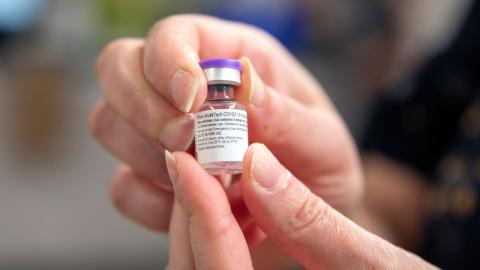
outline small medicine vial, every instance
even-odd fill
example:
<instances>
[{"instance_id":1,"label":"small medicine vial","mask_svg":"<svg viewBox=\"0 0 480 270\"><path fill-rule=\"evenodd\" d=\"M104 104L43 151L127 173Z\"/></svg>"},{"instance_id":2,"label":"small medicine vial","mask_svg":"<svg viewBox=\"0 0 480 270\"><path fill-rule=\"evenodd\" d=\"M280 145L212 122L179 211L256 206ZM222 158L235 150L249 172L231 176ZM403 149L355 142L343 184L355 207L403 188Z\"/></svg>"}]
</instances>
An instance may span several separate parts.
<instances>
[{"instance_id":1,"label":"small medicine vial","mask_svg":"<svg viewBox=\"0 0 480 270\"><path fill-rule=\"evenodd\" d=\"M245 153L248 147L248 137L247 114L243 105L234 100L234 90L241 84L241 73L242 67L240 62L236 60L223 58L219 59L210 59L202 61L199 64L203 70L208 84L208 92L206 101L195 114L195 139L196 157L201 166L208 172L213 175L226 174L237 174L242 172L242 161Z\"/></svg>"}]
</instances>

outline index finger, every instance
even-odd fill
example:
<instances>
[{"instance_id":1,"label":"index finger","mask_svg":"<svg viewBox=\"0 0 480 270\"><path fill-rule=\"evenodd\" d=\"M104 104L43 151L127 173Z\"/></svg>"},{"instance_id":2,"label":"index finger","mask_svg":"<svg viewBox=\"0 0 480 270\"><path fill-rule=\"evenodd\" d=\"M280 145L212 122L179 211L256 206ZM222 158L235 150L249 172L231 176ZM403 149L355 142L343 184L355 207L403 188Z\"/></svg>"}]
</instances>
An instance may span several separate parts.
<instances>
[{"instance_id":1,"label":"index finger","mask_svg":"<svg viewBox=\"0 0 480 270\"><path fill-rule=\"evenodd\" d=\"M166 150L165 155L168 170L174 189L175 195L186 216L190 237L190 242L196 269L252 269L252 265L247 244L240 227L231 211L227 196L221 184L212 176L202 169L198 163L189 154L182 152L171 153Z\"/></svg>"},{"instance_id":2,"label":"index finger","mask_svg":"<svg viewBox=\"0 0 480 270\"><path fill-rule=\"evenodd\" d=\"M226 21L205 16L191 15L177 15L159 21L150 31L146 41L144 60L144 72L147 79L160 94L182 111L186 112L195 110L204 101L206 94L206 84L203 73L198 64L200 59L218 57L239 58L245 55L252 60L259 74L267 84L280 91L286 92L291 96L300 101L307 104L315 104L326 98L318 84L308 73L273 37L258 29L244 24Z\"/></svg>"}]
</instances>

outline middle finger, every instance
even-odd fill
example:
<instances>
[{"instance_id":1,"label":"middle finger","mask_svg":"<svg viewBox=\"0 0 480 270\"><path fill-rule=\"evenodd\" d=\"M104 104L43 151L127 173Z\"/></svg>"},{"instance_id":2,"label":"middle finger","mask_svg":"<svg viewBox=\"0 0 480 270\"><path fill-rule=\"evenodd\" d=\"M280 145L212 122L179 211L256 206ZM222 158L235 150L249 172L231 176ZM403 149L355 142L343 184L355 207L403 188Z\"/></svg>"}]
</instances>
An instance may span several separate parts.
<instances>
[{"instance_id":1,"label":"middle finger","mask_svg":"<svg viewBox=\"0 0 480 270\"><path fill-rule=\"evenodd\" d=\"M118 158L126 163L138 174L145 178L156 182L168 190L172 190L165 164L164 153L165 148L150 141L143 137L123 119L118 114L108 103L102 100L96 106L91 114L90 121L90 128L93 135L98 142L107 150Z\"/></svg>"}]
</instances>

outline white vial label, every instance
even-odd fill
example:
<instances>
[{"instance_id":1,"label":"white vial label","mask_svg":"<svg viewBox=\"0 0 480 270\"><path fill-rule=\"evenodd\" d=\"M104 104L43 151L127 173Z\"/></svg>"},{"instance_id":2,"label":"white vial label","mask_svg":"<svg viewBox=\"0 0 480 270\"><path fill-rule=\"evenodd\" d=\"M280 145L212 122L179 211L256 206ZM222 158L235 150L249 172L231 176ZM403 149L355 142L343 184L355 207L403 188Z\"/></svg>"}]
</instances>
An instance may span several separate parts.
<instances>
[{"instance_id":1,"label":"white vial label","mask_svg":"<svg viewBox=\"0 0 480 270\"><path fill-rule=\"evenodd\" d=\"M242 161L245 153L248 147L248 137L247 114L245 111L236 109L216 109L196 113L195 118L195 144L197 159L200 164L204 164L212 162L237 161Z\"/></svg>"}]
</instances>

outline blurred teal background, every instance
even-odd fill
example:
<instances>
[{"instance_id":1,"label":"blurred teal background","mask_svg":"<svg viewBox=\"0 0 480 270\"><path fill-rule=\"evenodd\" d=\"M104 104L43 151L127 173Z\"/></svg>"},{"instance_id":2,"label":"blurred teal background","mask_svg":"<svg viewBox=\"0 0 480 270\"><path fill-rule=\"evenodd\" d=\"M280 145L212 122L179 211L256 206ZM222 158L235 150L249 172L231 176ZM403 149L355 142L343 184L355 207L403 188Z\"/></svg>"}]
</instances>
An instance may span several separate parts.
<instances>
[{"instance_id":1,"label":"blurred teal background","mask_svg":"<svg viewBox=\"0 0 480 270\"><path fill-rule=\"evenodd\" d=\"M167 237L147 231L121 217L111 206L107 196L108 180L117 162L97 145L89 135L87 125L88 112L100 95L94 72L95 55L109 40L126 36L144 36L154 22L166 16L178 13L203 13L254 24L272 33L318 78L337 106L355 135L360 134L370 105L380 93L415 71L430 56L447 44L459 25L470 0L412 0L398 1L376 0L262 0L229 1L215 0L128 1L124 0L49 1L45 0L0 0L0 269L157 269L165 266L167 255Z\"/></svg>"}]
</instances>

